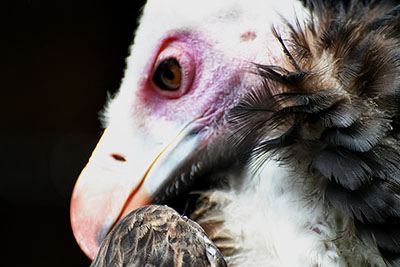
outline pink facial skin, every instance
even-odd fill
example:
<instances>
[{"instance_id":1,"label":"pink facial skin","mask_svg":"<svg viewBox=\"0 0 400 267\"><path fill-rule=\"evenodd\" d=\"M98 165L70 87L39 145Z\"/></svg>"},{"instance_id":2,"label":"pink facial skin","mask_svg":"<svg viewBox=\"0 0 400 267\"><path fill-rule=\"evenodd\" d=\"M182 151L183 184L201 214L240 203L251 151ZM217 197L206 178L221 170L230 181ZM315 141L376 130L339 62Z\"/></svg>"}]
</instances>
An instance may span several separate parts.
<instances>
[{"instance_id":1,"label":"pink facial skin","mask_svg":"<svg viewBox=\"0 0 400 267\"><path fill-rule=\"evenodd\" d=\"M142 80L139 85L139 89L136 93L136 102L134 105L133 114L146 112L144 115L156 119L161 117L167 120L185 122L194 118L202 117L205 125L218 121L229 108L239 97L232 97L233 94L238 96L248 89L243 83L243 77L248 76L252 67L251 63L236 59L227 59L201 36L201 34L182 32L171 34L170 32L167 38L164 38L160 43L154 57L146 67L143 76L148 78ZM181 64L183 76L182 84L179 90L175 92L167 92L162 90L156 86L152 79L155 70L160 63L169 58L174 58Z\"/></svg>"}]
</instances>

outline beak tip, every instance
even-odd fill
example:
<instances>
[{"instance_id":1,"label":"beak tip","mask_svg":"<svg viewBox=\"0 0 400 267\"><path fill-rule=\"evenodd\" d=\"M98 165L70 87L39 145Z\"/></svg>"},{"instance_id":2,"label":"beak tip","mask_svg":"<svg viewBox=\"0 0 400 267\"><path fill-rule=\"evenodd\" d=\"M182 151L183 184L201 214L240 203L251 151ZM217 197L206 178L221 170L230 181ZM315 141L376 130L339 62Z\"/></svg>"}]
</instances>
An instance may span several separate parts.
<instances>
[{"instance_id":1,"label":"beak tip","mask_svg":"<svg viewBox=\"0 0 400 267\"><path fill-rule=\"evenodd\" d=\"M73 234L77 242L81 249L85 253L86 257L87 255L92 261L96 254L100 246L100 245L102 238L98 235L103 232L99 230L97 225L89 220L90 218L83 216L80 210L79 202L79 198L74 198L74 196L71 200L70 211L70 221Z\"/></svg>"},{"instance_id":2,"label":"beak tip","mask_svg":"<svg viewBox=\"0 0 400 267\"><path fill-rule=\"evenodd\" d=\"M101 243L98 241L103 239L100 236L95 234L98 230L91 228L87 227L87 224L74 220L72 213L71 215L71 220L72 230L75 238L82 251L92 260L93 260L97 253Z\"/></svg>"},{"instance_id":3,"label":"beak tip","mask_svg":"<svg viewBox=\"0 0 400 267\"><path fill-rule=\"evenodd\" d=\"M90 190L84 190L76 185L71 198L70 207L70 220L73 233L78 244L86 255L92 260L96 256L102 242L113 225L120 219L126 215L131 211L140 207L150 204L150 197L146 189L142 187L137 190L134 190L135 194L125 202L121 201L122 204L116 205L111 201L95 198L91 199L89 194Z\"/></svg>"}]
</instances>

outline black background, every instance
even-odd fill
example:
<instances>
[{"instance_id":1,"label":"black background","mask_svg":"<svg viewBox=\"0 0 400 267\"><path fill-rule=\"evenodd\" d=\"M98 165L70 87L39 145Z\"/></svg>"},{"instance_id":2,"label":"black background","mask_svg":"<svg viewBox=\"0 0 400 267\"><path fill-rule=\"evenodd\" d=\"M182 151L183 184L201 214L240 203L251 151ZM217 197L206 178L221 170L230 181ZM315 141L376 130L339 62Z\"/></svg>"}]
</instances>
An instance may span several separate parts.
<instances>
[{"instance_id":1,"label":"black background","mask_svg":"<svg viewBox=\"0 0 400 267\"><path fill-rule=\"evenodd\" d=\"M69 219L69 207L70 197L75 181L88 159L102 131L98 116L106 99L107 92L113 93L118 89L125 65L125 58L128 54L128 48L132 41L137 18L144 0L122 1L75 0L0 0L0 83L1 89L0 102L0 158L1 242L6 248L2 250L1 266L89 266L90 262L79 248L72 234Z\"/></svg>"}]
</instances>

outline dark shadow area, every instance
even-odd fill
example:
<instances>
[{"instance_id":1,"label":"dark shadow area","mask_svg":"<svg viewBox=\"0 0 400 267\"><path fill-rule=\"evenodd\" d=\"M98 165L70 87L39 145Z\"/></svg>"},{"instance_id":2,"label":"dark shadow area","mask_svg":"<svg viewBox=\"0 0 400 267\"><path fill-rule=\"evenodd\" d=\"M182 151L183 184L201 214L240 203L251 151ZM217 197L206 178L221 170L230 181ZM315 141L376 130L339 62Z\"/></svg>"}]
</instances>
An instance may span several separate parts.
<instances>
[{"instance_id":1,"label":"dark shadow area","mask_svg":"<svg viewBox=\"0 0 400 267\"><path fill-rule=\"evenodd\" d=\"M0 169L1 230L2 242L6 250L4 254L6 266L89 266L90 262L77 245L72 233L69 218L69 208L70 196L76 179L86 163L102 132L98 114L106 100L107 92L114 93L118 88L122 77L129 46L132 40L139 11L144 2L135 0L129 1L69 0L56 1L52 0L12 0L0 2L1 54L1 76Z\"/></svg>"}]
</instances>

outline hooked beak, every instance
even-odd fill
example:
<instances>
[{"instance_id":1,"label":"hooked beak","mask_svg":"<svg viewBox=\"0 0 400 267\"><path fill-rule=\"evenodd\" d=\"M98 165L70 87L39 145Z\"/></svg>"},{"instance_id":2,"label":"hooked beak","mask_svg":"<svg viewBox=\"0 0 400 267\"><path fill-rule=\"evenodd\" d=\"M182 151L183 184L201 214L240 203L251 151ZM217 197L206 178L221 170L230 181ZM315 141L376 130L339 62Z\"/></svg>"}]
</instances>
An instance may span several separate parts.
<instances>
[{"instance_id":1,"label":"hooked beak","mask_svg":"<svg viewBox=\"0 0 400 267\"><path fill-rule=\"evenodd\" d=\"M187 125L176 129L175 134L166 134L170 137L160 141L148 140L152 138L140 132L130 132L119 128L111 124L105 131L90 159L77 181L72 194L70 210L72 230L78 243L87 256L93 260L102 241L116 222L133 210L151 203L153 198L160 190L166 182L165 178L170 177L176 166L191 154L196 153L200 141L193 121Z\"/></svg>"}]
</instances>

